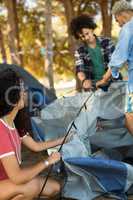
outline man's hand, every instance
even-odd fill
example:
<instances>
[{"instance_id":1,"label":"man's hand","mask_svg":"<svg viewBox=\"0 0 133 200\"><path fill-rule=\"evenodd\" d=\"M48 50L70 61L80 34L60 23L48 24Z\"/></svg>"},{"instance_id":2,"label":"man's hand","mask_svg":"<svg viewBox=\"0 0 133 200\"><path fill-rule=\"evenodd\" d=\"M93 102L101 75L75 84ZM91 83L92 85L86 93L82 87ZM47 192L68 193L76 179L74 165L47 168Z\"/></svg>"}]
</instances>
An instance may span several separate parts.
<instances>
[{"instance_id":1,"label":"man's hand","mask_svg":"<svg viewBox=\"0 0 133 200\"><path fill-rule=\"evenodd\" d=\"M96 82L96 88L98 88L102 86L106 86L108 83L109 82L104 80L106 79L102 79L102 80Z\"/></svg>"},{"instance_id":2,"label":"man's hand","mask_svg":"<svg viewBox=\"0 0 133 200\"><path fill-rule=\"evenodd\" d=\"M97 81L96 86L96 88L98 88L102 86L106 86L107 85L109 80L110 80L111 76L111 70L109 67L107 71L103 76L103 79L99 80L101 81Z\"/></svg>"},{"instance_id":3,"label":"man's hand","mask_svg":"<svg viewBox=\"0 0 133 200\"><path fill-rule=\"evenodd\" d=\"M107 81L111 78L111 69L109 67L107 71L103 76L104 81L108 82Z\"/></svg>"},{"instance_id":4,"label":"man's hand","mask_svg":"<svg viewBox=\"0 0 133 200\"><path fill-rule=\"evenodd\" d=\"M84 79L86 80L83 80L83 84L82 85L83 89L87 90L85 89L89 90L92 89L92 81L88 79Z\"/></svg>"}]
</instances>

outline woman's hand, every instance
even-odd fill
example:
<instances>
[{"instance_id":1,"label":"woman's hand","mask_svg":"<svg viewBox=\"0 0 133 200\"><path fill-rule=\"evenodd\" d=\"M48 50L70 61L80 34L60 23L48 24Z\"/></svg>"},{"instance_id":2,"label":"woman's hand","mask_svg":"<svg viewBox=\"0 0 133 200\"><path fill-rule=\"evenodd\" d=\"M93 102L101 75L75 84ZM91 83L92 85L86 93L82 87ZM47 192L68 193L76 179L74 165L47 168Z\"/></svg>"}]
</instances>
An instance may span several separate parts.
<instances>
[{"instance_id":1,"label":"woman's hand","mask_svg":"<svg viewBox=\"0 0 133 200\"><path fill-rule=\"evenodd\" d=\"M60 160L61 158L61 156L59 152L54 152L56 153L52 153L48 158L47 161L48 161L50 165L54 164Z\"/></svg>"},{"instance_id":2,"label":"woman's hand","mask_svg":"<svg viewBox=\"0 0 133 200\"><path fill-rule=\"evenodd\" d=\"M68 135L66 136L68 137L65 136L61 138L61 144L64 143L62 142L67 143L71 141L75 133L73 130L71 131L70 131ZM65 140L66 141L64 141L64 140Z\"/></svg>"}]
</instances>

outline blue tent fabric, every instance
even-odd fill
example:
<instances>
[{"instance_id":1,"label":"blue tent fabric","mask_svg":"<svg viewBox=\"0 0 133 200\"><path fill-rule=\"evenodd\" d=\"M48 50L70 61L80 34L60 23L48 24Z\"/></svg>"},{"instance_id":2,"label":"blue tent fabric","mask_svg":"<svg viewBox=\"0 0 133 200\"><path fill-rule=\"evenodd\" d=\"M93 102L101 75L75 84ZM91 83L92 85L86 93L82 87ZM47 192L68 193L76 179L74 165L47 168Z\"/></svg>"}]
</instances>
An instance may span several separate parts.
<instances>
[{"instance_id":1,"label":"blue tent fabric","mask_svg":"<svg viewBox=\"0 0 133 200\"><path fill-rule=\"evenodd\" d=\"M133 184L133 166L129 164L122 162L126 157L133 157L133 148L130 150L131 145L133 147L133 136L131 136L125 126L124 108L126 92L126 82L119 82L112 84L107 92L103 92L102 90L98 90L91 95L90 93L86 93L78 94L72 97L65 98L55 101L55 103L50 105L43 110L41 115L42 119L42 125L47 133L46 140L52 139L61 136L65 134L73 119L76 127L70 131L74 134L69 143L64 144L61 152L64 162L68 177L63 192L63 197L72 198L79 200L93 200L94 198L104 194L114 195L118 197L114 199L126 200L126 193ZM76 119L76 114L89 95L90 96L85 109L84 107ZM101 129L97 128L97 123L100 120ZM126 152L120 150L125 147L128 148ZM94 152L92 146L96 147Z\"/></svg>"},{"instance_id":2,"label":"blue tent fabric","mask_svg":"<svg viewBox=\"0 0 133 200\"><path fill-rule=\"evenodd\" d=\"M97 158L90 157L86 158L81 157L78 157L74 158L69 158L64 161L67 162L72 165L75 165L82 168L83 169L88 171L88 172L93 174L100 182L106 190L108 192L112 192L116 193L116 192L120 194L125 192L126 183L127 173L127 169L125 164L124 163L113 160L108 160Z\"/></svg>"}]
</instances>

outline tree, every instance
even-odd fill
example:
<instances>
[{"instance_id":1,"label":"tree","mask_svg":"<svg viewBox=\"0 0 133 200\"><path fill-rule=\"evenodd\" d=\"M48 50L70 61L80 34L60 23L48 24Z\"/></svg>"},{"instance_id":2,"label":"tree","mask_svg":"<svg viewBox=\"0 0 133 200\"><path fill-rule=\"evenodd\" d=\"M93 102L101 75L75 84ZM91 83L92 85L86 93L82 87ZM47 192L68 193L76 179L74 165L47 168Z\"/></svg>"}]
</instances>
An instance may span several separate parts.
<instances>
[{"instance_id":1,"label":"tree","mask_svg":"<svg viewBox=\"0 0 133 200\"><path fill-rule=\"evenodd\" d=\"M6 63L7 62L6 49L5 51L4 41L3 34L0 28L0 49L2 57L3 63Z\"/></svg>"},{"instance_id":2,"label":"tree","mask_svg":"<svg viewBox=\"0 0 133 200\"><path fill-rule=\"evenodd\" d=\"M93 16L98 12L100 11L101 13L103 25L102 35L111 37L112 19L112 15L111 11L113 4L118 0L78 0L80 1L72 0L57 0L62 3L63 3L65 11L65 13L64 11L66 17L67 23L68 28L73 17L79 15L83 13L87 13ZM69 28L68 31L68 40L70 44L73 44L73 42L70 35ZM72 47L69 49L73 49Z\"/></svg>"},{"instance_id":3,"label":"tree","mask_svg":"<svg viewBox=\"0 0 133 200\"><path fill-rule=\"evenodd\" d=\"M21 52L19 37L18 21L17 12L17 4L16 0L6 0L4 1L8 11L8 17L9 33L9 46L11 54L12 62L13 63L17 64L21 64L22 62L22 58L19 53Z\"/></svg>"},{"instance_id":4,"label":"tree","mask_svg":"<svg viewBox=\"0 0 133 200\"><path fill-rule=\"evenodd\" d=\"M111 37L112 23L112 12L111 14L112 7L116 0L108 0L110 1L104 0L99 0L99 6L100 4L102 18L103 26L102 34L105 36Z\"/></svg>"},{"instance_id":5,"label":"tree","mask_svg":"<svg viewBox=\"0 0 133 200\"><path fill-rule=\"evenodd\" d=\"M8 19L1 11L2 20L0 21L1 29L2 33L0 33L0 42L2 58L5 59L6 53L9 62L10 52L12 57L12 62L19 64L20 60L18 52L23 52L23 65L31 71L36 76L42 77L42 74L47 75L50 88L54 88L53 71L57 74L69 76L73 77L74 73L73 51L75 48L75 42L71 34L69 29L72 18L83 13L87 13L93 16L98 13L101 14L103 23L103 29L102 33L106 36L110 36L111 34L112 17L111 12L111 8L113 4L116 0L78 0L53 0L55 1L47 0L34 0L35 3L33 7L29 6L24 3L28 0L0 0L0 4L1 10L7 8L8 12ZM48 12L45 3L52 3L50 13L45 13L44 15L44 9L45 7L47 12ZM51 29L51 23L45 15L49 16L51 21L51 11L52 13L52 18L55 23ZM44 69L44 53L46 56L45 71ZM58 24L63 27L58 29ZM23 50L21 51L20 44ZM54 70L53 67L53 62L54 64ZM7 27L7 23L9 24ZM49 63L47 62L49 59ZM6 52L5 54L4 49Z\"/></svg>"},{"instance_id":6,"label":"tree","mask_svg":"<svg viewBox=\"0 0 133 200\"><path fill-rule=\"evenodd\" d=\"M49 88L53 90L54 92L54 88L53 71L53 43L52 34L53 36L52 31L52 9L51 0L45 0L45 12L46 26L45 37L46 35L45 43L46 47L45 62L45 71L47 75L49 82Z\"/></svg>"},{"instance_id":7,"label":"tree","mask_svg":"<svg viewBox=\"0 0 133 200\"><path fill-rule=\"evenodd\" d=\"M74 1L70 0L65 1L67 0L62 0L63 6L64 4L65 12L66 19L67 25L68 39L68 47L71 54L73 55L75 46L75 43L70 31L70 27L69 29L71 21L75 15L76 14L74 10L74 7L73 2Z\"/></svg>"}]
</instances>

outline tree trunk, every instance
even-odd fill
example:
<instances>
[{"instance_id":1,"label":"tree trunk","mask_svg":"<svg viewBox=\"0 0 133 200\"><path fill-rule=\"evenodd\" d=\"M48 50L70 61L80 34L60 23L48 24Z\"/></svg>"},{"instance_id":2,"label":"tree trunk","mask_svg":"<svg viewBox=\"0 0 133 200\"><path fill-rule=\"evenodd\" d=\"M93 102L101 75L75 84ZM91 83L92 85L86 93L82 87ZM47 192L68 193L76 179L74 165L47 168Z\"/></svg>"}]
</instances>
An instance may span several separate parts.
<instances>
[{"instance_id":1,"label":"tree trunk","mask_svg":"<svg viewBox=\"0 0 133 200\"><path fill-rule=\"evenodd\" d=\"M100 0L100 4L102 17L103 27L102 34L105 36L111 37L112 22L111 6L110 2L106 0Z\"/></svg>"},{"instance_id":2,"label":"tree trunk","mask_svg":"<svg viewBox=\"0 0 133 200\"><path fill-rule=\"evenodd\" d=\"M71 21L75 15L74 8L72 1L73 0L62 0L63 6L64 4L65 11L65 15L67 23L68 37L68 43L69 49L71 54L73 55L75 47L75 43L70 31L70 25Z\"/></svg>"},{"instance_id":3,"label":"tree trunk","mask_svg":"<svg viewBox=\"0 0 133 200\"><path fill-rule=\"evenodd\" d=\"M54 91L54 86L53 69L53 46L52 29L52 9L51 0L45 0L45 14L46 24L45 41L46 50L45 61L45 71L47 75L48 79L48 83L49 85L48 87Z\"/></svg>"},{"instance_id":4,"label":"tree trunk","mask_svg":"<svg viewBox=\"0 0 133 200\"><path fill-rule=\"evenodd\" d=\"M8 12L8 16L9 32L9 46L11 54L12 63L17 64L22 64L22 56L20 56L21 49L20 47L19 38L18 21L17 12L16 3L17 5L16 0L5 0L5 4L7 8Z\"/></svg>"},{"instance_id":5,"label":"tree trunk","mask_svg":"<svg viewBox=\"0 0 133 200\"><path fill-rule=\"evenodd\" d=\"M0 28L0 49L2 57L3 63L6 63L7 62L7 58L5 49L4 44L3 34Z\"/></svg>"}]
</instances>

